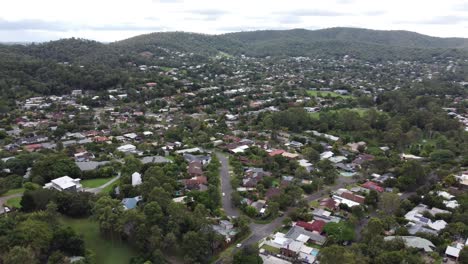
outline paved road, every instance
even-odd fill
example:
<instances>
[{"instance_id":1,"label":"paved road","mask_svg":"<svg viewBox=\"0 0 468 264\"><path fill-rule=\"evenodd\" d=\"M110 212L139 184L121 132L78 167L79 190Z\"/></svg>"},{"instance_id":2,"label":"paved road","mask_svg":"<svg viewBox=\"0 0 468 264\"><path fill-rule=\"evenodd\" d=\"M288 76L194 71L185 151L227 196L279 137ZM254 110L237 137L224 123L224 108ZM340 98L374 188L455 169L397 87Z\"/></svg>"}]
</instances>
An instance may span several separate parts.
<instances>
[{"instance_id":1,"label":"paved road","mask_svg":"<svg viewBox=\"0 0 468 264\"><path fill-rule=\"evenodd\" d=\"M236 216L236 217L240 215L238 210L232 203L231 197L232 195L233 189L231 185L230 179L229 166L229 161L227 156L219 152L216 152L216 155L219 160L221 164L220 172L221 176L221 192L225 194L222 197L222 205L224 210L228 216Z\"/></svg>"},{"instance_id":2,"label":"paved road","mask_svg":"<svg viewBox=\"0 0 468 264\"><path fill-rule=\"evenodd\" d=\"M233 191L230 180L229 165L228 157L222 153L216 152L216 154L221 164L220 172L221 182L221 191L225 194L222 198L222 205L224 210L228 216L240 216L239 210L232 204L231 196ZM250 237L243 241L243 246L255 244L264 238L272 234L277 229L282 226L283 220L294 210L293 206L287 209L282 217L278 217L268 224L260 224L252 223L249 225L251 232ZM350 177L339 177L334 185L329 188L332 191L342 188L357 181ZM306 199L309 202L319 199L329 195L324 189L320 191L307 196ZM215 263L224 263L224 259L220 259ZM233 254L239 249L235 248Z\"/></svg>"},{"instance_id":3,"label":"paved road","mask_svg":"<svg viewBox=\"0 0 468 264\"><path fill-rule=\"evenodd\" d=\"M119 174L117 176L106 183L98 187L94 188L85 188L84 191L89 192L96 194L100 192L105 188L112 184L119 179L120 179L121 175L119 171Z\"/></svg>"},{"instance_id":4,"label":"paved road","mask_svg":"<svg viewBox=\"0 0 468 264\"><path fill-rule=\"evenodd\" d=\"M221 191L225 194L222 198L222 205L224 210L228 216L240 216L239 210L232 204L231 196L233 191L230 180L229 165L228 157L222 153L216 152L216 154L221 164L220 172L221 180ZM248 245L255 244L263 238L271 234L275 230L281 226L283 220L295 209L291 207L286 210L284 216L278 218L267 224L261 224L251 223L250 228L252 233L251 236L244 241L244 245ZM336 184L332 188L333 191L344 187L347 185L355 182L355 180L350 177L338 177ZM309 202L316 200L329 195L323 190L308 196L305 199Z\"/></svg>"},{"instance_id":5,"label":"paved road","mask_svg":"<svg viewBox=\"0 0 468 264\"><path fill-rule=\"evenodd\" d=\"M276 218L276 219L269 223L264 225L260 224L251 223L250 227L252 234L248 239L244 241L244 244L247 245L255 244L263 238L273 233L277 229L282 226L283 221L294 209L293 207L289 207L285 212L284 216ZM333 192L337 190L355 182L355 180L350 177L339 177L336 183L330 188ZM322 191L317 192L307 196L305 199L309 202L323 198L329 195L326 191L322 190Z\"/></svg>"}]
</instances>

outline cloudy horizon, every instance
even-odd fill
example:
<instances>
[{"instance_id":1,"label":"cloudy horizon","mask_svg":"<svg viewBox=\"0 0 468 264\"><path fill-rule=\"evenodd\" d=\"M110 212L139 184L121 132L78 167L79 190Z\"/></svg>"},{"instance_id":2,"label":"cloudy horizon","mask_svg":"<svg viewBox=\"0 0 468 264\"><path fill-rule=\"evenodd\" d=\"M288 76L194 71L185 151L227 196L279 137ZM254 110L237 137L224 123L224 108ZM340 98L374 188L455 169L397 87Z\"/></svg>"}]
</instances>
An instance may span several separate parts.
<instances>
[{"instance_id":1,"label":"cloudy horizon","mask_svg":"<svg viewBox=\"0 0 468 264\"><path fill-rule=\"evenodd\" d=\"M36 1L28 0L16 0L3 3L0 12L0 42L38 42L73 37L91 39L104 42L116 41L142 34L165 31L180 31L213 34L219 34L242 31L303 28L312 30L335 27L352 27L382 30L407 30L438 37L468 37L468 1L447 0L443 1L405 1L401 0L385 1L355 0L316 0L310 1L290 0L286 1L262 0L247 1L243 0L232 1L198 0L93 0L71 1L49 0Z\"/></svg>"}]
</instances>

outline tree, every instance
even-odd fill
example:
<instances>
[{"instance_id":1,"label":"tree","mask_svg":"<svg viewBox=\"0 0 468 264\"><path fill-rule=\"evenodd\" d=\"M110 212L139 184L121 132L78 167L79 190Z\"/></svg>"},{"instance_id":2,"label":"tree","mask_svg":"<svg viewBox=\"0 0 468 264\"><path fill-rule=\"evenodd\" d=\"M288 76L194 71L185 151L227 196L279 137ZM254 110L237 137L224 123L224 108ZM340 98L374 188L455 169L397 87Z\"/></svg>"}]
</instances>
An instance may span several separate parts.
<instances>
[{"instance_id":1,"label":"tree","mask_svg":"<svg viewBox=\"0 0 468 264\"><path fill-rule=\"evenodd\" d=\"M32 248L27 247L15 246L3 257L4 263L5 264L29 263L33 264L38 263L38 260L34 254L33 250L30 249Z\"/></svg>"},{"instance_id":2,"label":"tree","mask_svg":"<svg viewBox=\"0 0 468 264\"><path fill-rule=\"evenodd\" d=\"M320 153L313 148L311 147L305 147L302 152L305 158L313 162L316 162L320 160Z\"/></svg>"},{"instance_id":3,"label":"tree","mask_svg":"<svg viewBox=\"0 0 468 264\"><path fill-rule=\"evenodd\" d=\"M19 224L17 230L21 237L23 243L31 247L36 252L40 252L40 251L48 249L53 237L52 231L49 225L45 222L40 221L30 218L25 221Z\"/></svg>"},{"instance_id":4,"label":"tree","mask_svg":"<svg viewBox=\"0 0 468 264\"><path fill-rule=\"evenodd\" d=\"M325 184L333 184L338 177L338 175L339 175L337 170L329 160L325 159L326 160L322 160L317 163L317 169L315 173L316 175L317 176L323 179Z\"/></svg>"},{"instance_id":5,"label":"tree","mask_svg":"<svg viewBox=\"0 0 468 264\"><path fill-rule=\"evenodd\" d=\"M364 201L366 205L368 205L376 207L379 199L378 193L374 190L370 190L370 191L366 196Z\"/></svg>"},{"instance_id":6,"label":"tree","mask_svg":"<svg viewBox=\"0 0 468 264\"><path fill-rule=\"evenodd\" d=\"M364 264L368 263L368 259L344 247L336 245L332 245L321 249L319 257L320 263L327 264L345 263L350 264Z\"/></svg>"},{"instance_id":7,"label":"tree","mask_svg":"<svg viewBox=\"0 0 468 264\"><path fill-rule=\"evenodd\" d=\"M257 215L257 211L255 207L251 206L246 206L245 211L246 214L250 217L255 217Z\"/></svg>"},{"instance_id":8,"label":"tree","mask_svg":"<svg viewBox=\"0 0 468 264\"><path fill-rule=\"evenodd\" d=\"M196 262L205 263L209 257L210 253L207 249L211 248L209 242L206 238L205 233L201 231L197 232L193 231L189 231L183 236L182 243L182 249L185 254L185 259L192 262Z\"/></svg>"},{"instance_id":9,"label":"tree","mask_svg":"<svg viewBox=\"0 0 468 264\"><path fill-rule=\"evenodd\" d=\"M400 197L396 194L386 192L381 195L379 203L379 207L387 214L391 215L399 209L401 200L400 201Z\"/></svg>"},{"instance_id":10,"label":"tree","mask_svg":"<svg viewBox=\"0 0 468 264\"><path fill-rule=\"evenodd\" d=\"M93 218L97 220L100 226L101 231L106 234L110 234L113 239L113 233L119 233L122 227L120 220L123 214L123 207L119 201L111 198L107 196L103 196L97 200L92 209Z\"/></svg>"},{"instance_id":11,"label":"tree","mask_svg":"<svg viewBox=\"0 0 468 264\"><path fill-rule=\"evenodd\" d=\"M364 217L364 210L362 206L358 205L359 206L352 206L351 209L352 214L358 219L362 219L360 218Z\"/></svg>"},{"instance_id":12,"label":"tree","mask_svg":"<svg viewBox=\"0 0 468 264\"><path fill-rule=\"evenodd\" d=\"M432 161L440 163L448 163L452 162L455 157L455 155L452 151L445 149L440 149L436 150L430 154L430 157Z\"/></svg>"},{"instance_id":13,"label":"tree","mask_svg":"<svg viewBox=\"0 0 468 264\"><path fill-rule=\"evenodd\" d=\"M461 251L459 257L459 259L458 260L460 264L468 264L468 248L466 245Z\"/></svg>"},{"instance_id":14,"label":"tree","mask_svg":"<svg viewBox=\"0 0 468 264\"><path fill-rule=\"evenodd\" d=\"M52 251L53 250L60 251L73 256L81 256L85 255L85 247L83 239L78 235L76 234L74 230L69 227L63 228L65 227L60 227L54 232L52 242L50 247Z\"/></svg>"},{"instance_id":15,"label":"tree","mask_svg":"<svg viewBox=\"0 0 468 264\"><path fill-rule=\"evenodd\" d=\"M339 242L350 241L354 239L354 234L355 236L354 229L349 224L342 222L338 223L330 222L325 225L324 229L325 233L329 236L332 236L335 240Z\"/></svg>"},{"instance_id":16,"label":"tree","mask_svg":"<svg viewBox=\"0 0 468 264\"><path fill-rule=\"evenodd\" d=\"M38 184L43 184L52 180L53 179L61 177L67 175L72 178L76 178L80 176L80 170L76 164L66 156L58 155L49 155L43 157L36 161L32 167L31 176L35 183L34 178L41 179Z\"/></svg>"},{"instance_id":17,"label":"tree","mask_svg":"<svg viewBox=\"0 0 468 264\"><path fill-rule=\"evenodd\" d=\"M259 256L258 249L257 247L250 245L245 247L241 250L235 253L233 257L233 264L262 264L263 262L262 258Z\"/></svg>"}]
</instances>

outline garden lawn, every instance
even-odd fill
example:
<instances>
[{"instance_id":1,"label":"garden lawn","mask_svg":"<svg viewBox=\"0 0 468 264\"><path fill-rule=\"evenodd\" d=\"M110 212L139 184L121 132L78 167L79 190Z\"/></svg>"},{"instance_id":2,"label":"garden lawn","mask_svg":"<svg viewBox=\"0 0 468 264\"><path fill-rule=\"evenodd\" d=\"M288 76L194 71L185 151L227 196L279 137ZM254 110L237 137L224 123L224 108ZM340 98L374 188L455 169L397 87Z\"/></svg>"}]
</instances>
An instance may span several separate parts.
<instances>
[{"instance_id":1,"label":"garden lawn","mask_svg":"<svg viewBox=\"0 0 468 264\"><path fill-rule=\"evenodd\" d=\"M11 198L7 200L5 204L10 208L21 208L20 202L22 198L23 197L13 197L15 198Z\"/></svg>"},{"instance_id":2,"label":"garden lawn","mask_svg":"<svg viewBox=\"0 0 468 264\"><path fill-rule=\"evenodd\" d=\"M329 91L307 91L308 95L310 96L323 97L327 97L329 96L335 98L339 97L346 98L353 98L353 96L349 95L341 95L337 93Z\"/></svg>"},{"instance_id":3,"label":"garden lawn","mask_svg":"<svg viewBox=\"0 0 468 264\"><path fill-rule=\"evenodd\" d=\"M24 193L25 189L23 188L18 188L16 189L12 189L1 195L2 196L8 196L21 193Z\"/></svg>"},{"instance_id":4,"label":"garden lawn","mask_svg":"<svg viewBox=\"0 0 468 264\"><path fill-rule=\"evenodd\" d=\"M59 221L66 226L70 226L74 230L80 235L82 235L85 242L86 249L90 250L94 253L95 259L95 263L104 264L128 264L131 258L132 257L137 255L134 250L122 241L111 241L110 239L106 239L101 236L98 223L85 218L81 219L77 219L66 217L61 217Z\"/></svg>"},{"instance_id":5,"label":"garden lawn","mask_svg":"<svg viewBox=\"0 0 468 264\"><path fill-rule=\"evenodd\" d=\"M104 178L90 179L81 181L82 186L85 188L95 188L105 184L106 183L112 179L112 177L108 178Z\"/></svg>"},{"instance_id":6,"label":"garden lawn","mask_svg":"<svg viewBox=\"0 0 468 264\"><path fill-rule=\"evenodd\" d=\"M269 245L263 245L262 248L269 252L274 254L278 254L280 253L280 249L273 247Z\"/></svg>"}]
</instances>

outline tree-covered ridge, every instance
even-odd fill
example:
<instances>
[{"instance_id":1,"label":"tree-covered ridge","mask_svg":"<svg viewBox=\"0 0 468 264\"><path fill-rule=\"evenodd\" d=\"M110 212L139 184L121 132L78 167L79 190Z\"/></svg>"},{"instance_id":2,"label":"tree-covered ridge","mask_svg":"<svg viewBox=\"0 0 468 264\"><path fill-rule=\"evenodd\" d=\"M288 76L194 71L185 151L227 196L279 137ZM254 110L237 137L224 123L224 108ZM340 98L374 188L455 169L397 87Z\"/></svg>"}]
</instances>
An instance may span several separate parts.
<instances>
[{"instance_id":1,"label":"tree-covered ridge","mask_svg":"<svg viewBox=\"0 0 468 264\"><path fill-rule=\"evenodd\" d=\"M385 45L412 48L464 48L468 47L468 40L461 38L442 38L429 36L413 32L400 30L395 31L375 30L356 28L338 27L318 30L295 29L291 30L270 30L230 33L225 35L243 42L252 43L266 41L273 41L281 39L300 39L308 41L337 41L354 42Z\"/></svg>"}]
</instances>

